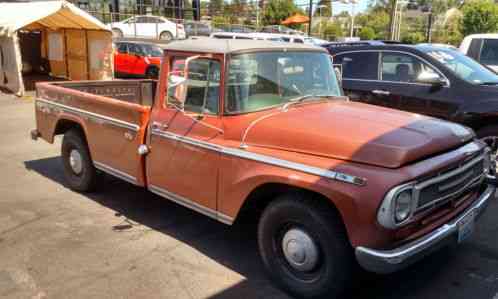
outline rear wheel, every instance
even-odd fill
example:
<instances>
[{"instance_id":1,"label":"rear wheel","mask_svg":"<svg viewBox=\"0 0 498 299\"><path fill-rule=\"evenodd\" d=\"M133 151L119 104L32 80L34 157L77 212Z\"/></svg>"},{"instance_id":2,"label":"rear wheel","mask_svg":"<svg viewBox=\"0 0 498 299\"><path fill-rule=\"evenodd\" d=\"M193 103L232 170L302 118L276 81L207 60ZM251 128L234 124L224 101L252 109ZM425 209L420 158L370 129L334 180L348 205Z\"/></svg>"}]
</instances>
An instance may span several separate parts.
<instances>
[{"instance_id":1,"label":"rear wheel","mask_svg":"<svg viewBox=\"0 0 498 299\"><path fill-rule=\"evenodd\" d=\"M161 40L169 41L173 39L173 35L169 32L167 31L165 31L161 33L159 37L160 37Z\"/></svg>"},{"instance_id":2,"label":"rear wheel","mask_svg":"<svg viewBox=\"0 0 498 299\"><path fill-rule=\"evenodd\" d=\"M78 130L73 129L65 133L62 144L61 153L65 178L70 188L76 191L83 192L89 192L95 190L97 179L97 173L90 156L89 150L83 134Z\"/></svg>"},{"instance_id":3,"label":"rear wheel","mask_svg":"<svg viewBox=\"0 0 498 299\"><path fill-rule=\"evenodd\" d=\"M334 298L342 294L349 285L355 266L351 247L347 239L347 235L338 213L329 206L318 204L314 198L305 198L303 194L288 194L277 199L268 206L262 214L258 228L258 240L260 253L269 275L284 289L296 296L307 298L315 298L319 297Z\"/></svg>"}]
</instances>

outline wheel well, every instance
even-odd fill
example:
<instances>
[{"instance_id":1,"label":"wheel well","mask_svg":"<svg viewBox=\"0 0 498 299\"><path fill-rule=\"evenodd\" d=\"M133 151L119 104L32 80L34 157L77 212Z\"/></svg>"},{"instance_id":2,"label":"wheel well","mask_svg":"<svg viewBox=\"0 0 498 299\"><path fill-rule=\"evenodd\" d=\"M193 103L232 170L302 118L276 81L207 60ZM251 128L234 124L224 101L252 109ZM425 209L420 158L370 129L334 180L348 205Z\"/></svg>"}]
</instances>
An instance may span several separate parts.
<instances>
[{"instance_id":1,"label":"wheel well","mask_svg":"<svg viewBox=\"0 0 498 299\"><path fill-rule=\"evenodd\" d=\"M344 223L336 206L328 198L321 194L310 190L284 184L276 183L268 183L259 186L250 193L246 199L235 220L235 224L247 225L251 228L256 229L260 217L265 208L274 200L279 196L288 193L295 192L304 193L306 197L313 198L322 206L328 207L336 212L339 216L342 223Z\"/></svg>"},{"instance_id":2,"label":"wheel well","mask_svg":"<svg viewBox=\"0 0 498 299\"><path fill-rule=\"evenodd\" d=\"M84 130L80 124L74 121L69 120L65 119L60 119L57 123L54 133L54 135L62 135L66 133L68 131L72 129L78 130L86 140L86 136Z\"/></svg>"}]
</instances>

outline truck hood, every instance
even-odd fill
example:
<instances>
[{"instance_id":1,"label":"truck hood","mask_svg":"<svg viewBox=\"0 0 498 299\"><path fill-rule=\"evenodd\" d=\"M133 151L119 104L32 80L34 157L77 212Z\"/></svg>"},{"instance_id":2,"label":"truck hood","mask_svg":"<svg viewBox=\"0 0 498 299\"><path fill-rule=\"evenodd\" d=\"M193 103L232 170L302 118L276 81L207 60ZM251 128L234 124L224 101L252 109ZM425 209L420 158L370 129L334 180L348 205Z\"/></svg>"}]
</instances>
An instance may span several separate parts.
<instances>
[{"instance_id":1,"label":"truck hood","mask_svg":"<svg viewBox=\"0 0 498 299\"><path fill-rule=\"evenodd\" d=\"M473 138L474 132L460 125L416 114L370 105L345 101L327 101L329 102L295 104L286 111L275 111L253 121L246 129L244 142L248 145L272 148L321 156L390 168L397 168L409 163L456 147Z\"/></svg>"}]
</instances>

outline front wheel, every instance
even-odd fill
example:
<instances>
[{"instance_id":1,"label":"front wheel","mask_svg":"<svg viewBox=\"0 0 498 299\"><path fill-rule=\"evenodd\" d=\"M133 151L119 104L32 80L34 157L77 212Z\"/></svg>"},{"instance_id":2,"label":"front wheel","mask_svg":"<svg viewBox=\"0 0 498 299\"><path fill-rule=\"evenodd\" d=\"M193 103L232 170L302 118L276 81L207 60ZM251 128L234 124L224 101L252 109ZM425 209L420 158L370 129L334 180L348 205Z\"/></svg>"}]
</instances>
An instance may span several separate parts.
<instances>
[{"instance_id":1,"label":"front wheel","mask_svg":"<svg viewBox=\"0 0 498 299\"><path fill-rule=\"evenodd\" d=\"M173 35L169 32L167 31L165 31L160 34L160 39L165 41L169 41L173 39Z\"/></svg>"},{"instance_id":2,"label":"front wheel","mask_svg":"<svg viewBox=\"0 0 498 299\"><path fill-rule=\"evenodd\" d=\"M260 253L267 271L274 281L290 293L299 297L308 298L315 298L319 297L334 298L341 295L349 286L354 269L354 261L352 249L348 241L346 231L339 215L333 208L326 205L319 204L316 199L306 197L302 194L289 194L280 197L271 203L264 211L261 217L258 228L258 242Z\"/></svg>"},{"instance_id":3,"label":"front wheel","mask_svg":"<svg viewBox=\"0 0 498 299\"><path fill-rule=\"evenodd\" d=\"M148 67L145 73L145 77L148 79L157 79L158 77L159 71L157 67Z\"/></svg>"},{"instance_id":4,"label":"front wheel","mask_svg":"<svg viewBox=\"0 0 498 299\"><path fill-rule=\"evenodd\" d=\"M79 192L89 192L95 190L97 179L97 172L92 162L87 144L83 135L79 130L70 130L65 133L62 143L61 152L64 174L66 180L70 188Z\"/></svg>"}]
</instances>

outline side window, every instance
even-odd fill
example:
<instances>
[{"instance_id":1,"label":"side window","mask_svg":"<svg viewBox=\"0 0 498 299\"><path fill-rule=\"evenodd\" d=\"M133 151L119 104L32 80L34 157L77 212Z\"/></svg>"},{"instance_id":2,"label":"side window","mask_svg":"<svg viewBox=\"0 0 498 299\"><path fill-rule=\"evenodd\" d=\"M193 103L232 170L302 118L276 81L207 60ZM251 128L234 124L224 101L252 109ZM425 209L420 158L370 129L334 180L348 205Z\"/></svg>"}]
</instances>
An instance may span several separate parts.
<instances>
[{"instance_id":1,"label":"side window","mask_svg":"<svg viewBox=\"0 0 498 299\"><path fill-rule=\"evenodd\" d=\"M221 67L218 61L210 59L196 59L189 62L188 70L188 78L184 82L184 78L185 57L172 59L172 69L168 77L168 102L171 103L175 102L175 94L182 88L186 90L186 95L184 105L184 110L189 112L218 115L219 109L219 101L221 74ZM180 84L177 82L183 82Z\"/></svg>"},{"instance_id":2,"label":"side window","mask_svg":"<svg viewBox=\"0 0 498 299\"><path fill-rule=\"evenodd\" d=\"M479 58L481 50L482 43L482 39L472 39L469 47L467 55L472 58L478 61L479 61L480 58Z\"/></svg>"},{"instance_id":3,"label":"side window","mask_svg":"<svg viewBox=\"0 0 498 299\"><path fill-rule=\"evenodd\" d=\"M433 69L414 56L401 53L382 53L381 64L381 80L385 81L398 82L416 82L419 75L423 72L427 72L437 74Z\"/></svg>"},{"instance_id":4,"label":"side window","mask_svg":"<svg viewBox=\"0 0 498 299\"><path fill-rule=\"evenodd\" d=\"M294 41L292 42L297 43L304 43L304 41L303 40L298 38L299 39L294 39Z\"/></svg>"},{"instance_id":5,"label":"side window","mask_svg":"<svg viewBox=\"0 0 498 299\"><path fill-rule=\"evenodd\" d=\"M136 23L148 23L148 17L137 17L136 19Z\"/></svg>"},{"instance_id":6,"label":"side window","mask_svg":"<svg viewBox=\"0 0 498 299\"><path fill-rule=\"evenodd\" d=\"M342 74L344 79L355 79L374 80L378 80L378 52L353 52L349 53L339 54L334 57L334 63L342 65Z\"/></svg>"},{"instance_id":7,"label":"side window","mask_svg":"<svg viewBox=\"0 0 498 299\"><path fill-rule=\"evenodd\" d=\"M117 49L118 53L124 54L128 53L128 51L127 44L125 43L121 43L120 45L119 43Z\"/></svg>"},{"instance_id":8,"label":"side window","mask_svg":"<svg viewBox=\"0 0 498 299\"><path fill-rule=\"evenodd\" d=\"M485 39L482 46L482 49L480 57L480 61L482 64L489 65L498 65L498 39Z\"/></svg>"},{"instance_id":9,"label":"side window","mask_svg":"<svg viewBox=\"0 0 498 299\"><path fill-rule=\"evenodd\" d=\"M129 44L128 47L129 54L132 54L142 56L144 55L142 49L139 45L135 44Z\"/></svg>"}]
</instances>

